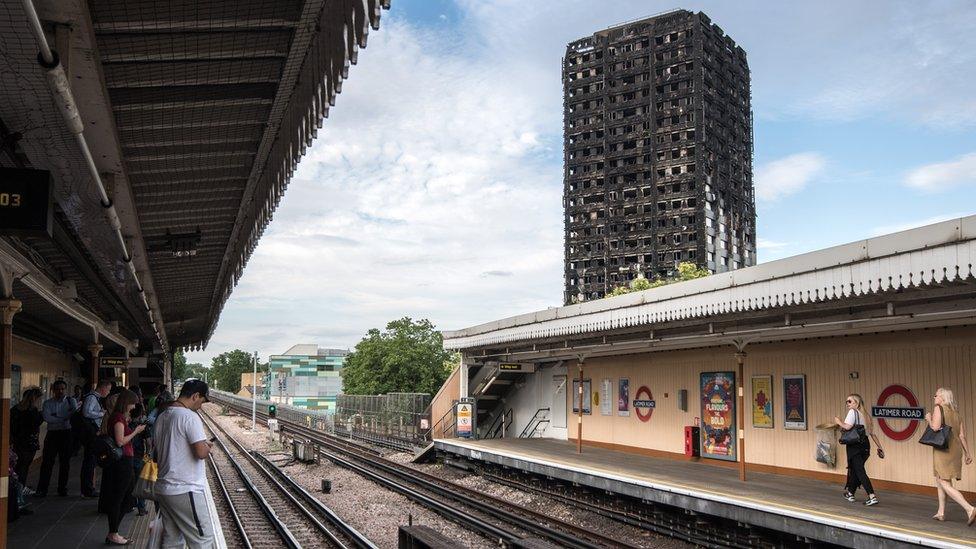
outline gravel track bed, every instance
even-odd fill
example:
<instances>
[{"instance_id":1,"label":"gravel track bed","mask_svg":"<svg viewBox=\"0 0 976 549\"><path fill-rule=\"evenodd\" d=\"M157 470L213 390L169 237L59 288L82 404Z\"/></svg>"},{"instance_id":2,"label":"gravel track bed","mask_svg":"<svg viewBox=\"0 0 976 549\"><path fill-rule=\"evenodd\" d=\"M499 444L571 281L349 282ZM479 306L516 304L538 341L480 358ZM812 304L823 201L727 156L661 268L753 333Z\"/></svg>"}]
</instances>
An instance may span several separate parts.
<instances>
[{"instance_id":1,"label":"gravel track bed","mask_svg":"<svg viewBox=\"0 0 976 549\"><path fill-rule=\"evenodd\" d=\"M220 406L213 404L205 404L206 411L232 436L246 447L257 450L276 463L294 480L311 492L321 501L335 511L338 515L380 547L394 549L397 545L397 528L408 523L408 517L412 515L414 524L422 524L435 530L466 547L479 548L497 547L493 543L477 534L462 529L462 527L427 510L404 497L363 478L357 474L327 462L316 465L295 463L281 466L290 459L290 451L272 440L268 430L259 424L256 432L250 431L250 419L235 415L220 415ZM329 479L332 483L331 493L324 495L321 491L321 479ZM232 526L224 525L225 529Z\"/></svg>"},{"instance_id":2,"label":"gravel track bed","mask_svg":"<svg viewBox=\"0 0 976 549\"><path fill-rule=\"evenodd\" d=\"M558 519L605 535L615 537L643 547L678 548L696 547L684 541L660 535L638 528L614 521L594 513L584 511L548 497L499 484L472 473L438 463L432 464L421 464L411 463L413 456L407 453L398 452L385 454L384 457L438 477L458 484L552 516Z\"/></svg>"}]
</instances>

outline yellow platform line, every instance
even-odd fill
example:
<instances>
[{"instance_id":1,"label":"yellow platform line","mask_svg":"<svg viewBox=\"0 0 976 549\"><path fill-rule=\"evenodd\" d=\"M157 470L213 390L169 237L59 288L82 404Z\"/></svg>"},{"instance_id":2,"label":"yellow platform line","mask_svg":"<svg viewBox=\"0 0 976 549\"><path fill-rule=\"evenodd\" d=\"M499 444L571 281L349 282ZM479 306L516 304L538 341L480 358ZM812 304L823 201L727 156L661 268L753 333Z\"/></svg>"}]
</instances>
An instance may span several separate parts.
<instances>
[{"instance_id":1,"label":"yellow platform line","mask_svg":"<svg viewBox=\"0 0 976 549\"><path fill-rule=\"evenodd\" d=\"M712 495L720 499L747 502L768 507L775 507L833 519L842 522L855 523L883 530L891 530L926 538L959 543L968 546L976 546L976 540L958 538L940 534L904 528L884 523L844 516L776 502L776 503L739 495L731 496L725 493L717 492L696 486L666 481L657 480L657 477L644 477L627 475L600 467L584 466L553 460L550 456L540 457L533 455L504 453L508 457L517 459L528 457L541 462L547 462L553 465L560 465L602 473L610 474L616 477L627 477L638 481L653 482L659 485ZM459 446L478 451L483 451L495 453L502 453L501 451L480 447L457 444Z\"/></svg>"}]
</instances>

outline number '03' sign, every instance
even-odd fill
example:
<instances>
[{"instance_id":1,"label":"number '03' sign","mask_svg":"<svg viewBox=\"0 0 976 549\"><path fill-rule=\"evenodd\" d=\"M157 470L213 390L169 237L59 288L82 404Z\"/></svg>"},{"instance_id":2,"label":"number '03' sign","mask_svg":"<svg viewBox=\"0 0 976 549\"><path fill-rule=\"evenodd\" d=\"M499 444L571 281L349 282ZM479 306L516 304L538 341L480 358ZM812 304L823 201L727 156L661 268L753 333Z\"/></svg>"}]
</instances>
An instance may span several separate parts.
<instances>
[{"instance_id":1,"label":"number '03' sign","mask_svg":"<svg viewBox=\"0 0 976 549\"><path fill-rule=\"evenodd\" d=\"M51 181L49 172L41 170L6 168L0 168L0 235L33 236L51 235L52 213Z\"/></svg>"}]
</instances>

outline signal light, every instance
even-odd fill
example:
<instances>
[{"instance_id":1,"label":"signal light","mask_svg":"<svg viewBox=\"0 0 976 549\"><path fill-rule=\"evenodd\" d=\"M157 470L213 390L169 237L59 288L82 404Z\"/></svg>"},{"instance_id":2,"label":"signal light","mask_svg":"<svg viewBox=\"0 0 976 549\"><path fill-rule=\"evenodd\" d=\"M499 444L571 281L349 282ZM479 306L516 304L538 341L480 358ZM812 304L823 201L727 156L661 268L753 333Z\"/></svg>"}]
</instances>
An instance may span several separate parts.
<instances>
[{"instance_id":1,"label":"signal light","mask_svg":"<svg viewBox=\"0 0 976 549\"><path fill-rule=\"evenodd\" d=\"M277 410L276 405L272 404L268 406L268 414L270 418L275 418Z\"/></svg>"}]
</instances>

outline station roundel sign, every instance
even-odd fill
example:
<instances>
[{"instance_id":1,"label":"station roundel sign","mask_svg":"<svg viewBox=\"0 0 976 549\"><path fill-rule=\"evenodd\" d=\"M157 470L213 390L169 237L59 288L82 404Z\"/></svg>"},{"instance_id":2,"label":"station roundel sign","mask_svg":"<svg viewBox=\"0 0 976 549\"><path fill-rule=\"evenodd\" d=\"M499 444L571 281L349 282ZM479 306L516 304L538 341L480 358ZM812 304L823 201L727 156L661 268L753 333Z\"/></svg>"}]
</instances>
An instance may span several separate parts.
<instances>
[{"instance_id":1,"label":"station roundel sign","mask_svg":"<svg viewBox=\"0 0 976 549\"><path fill-rule=\"evenodd\" d=\"M647 386L642 386L636 391L633 405L637 418L643 422L647 422L650 420L656 405L651 392Z\"/></svg>"},{"instance_id":2,"label":"station roundel sign","mask_svg":"<svg viewBox=\"0 0 976 549\"><path fill-rule=\"evenodd\" d=\"M914 434L924 411L918 407L918 401L912 391L903 385L894 384L885 388L878 397L877 406L872 410L872 414L877 418L879 426L886 436L897 441L907 440ZM888 399L895 395L900 395L908 402L908 408L898 408L886 406ZM907 426L901 430L896 430L886 421L886 417L890 419L909 419ZM880 413L888 410L894 410L903 411L899 414L886 414Z\"/></svg>"}]
</instances>

